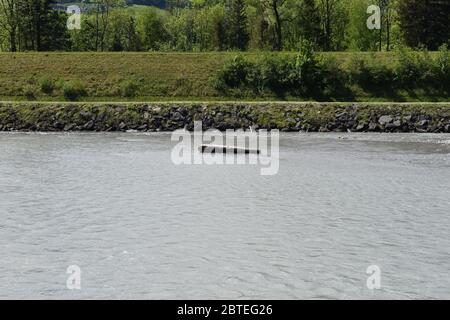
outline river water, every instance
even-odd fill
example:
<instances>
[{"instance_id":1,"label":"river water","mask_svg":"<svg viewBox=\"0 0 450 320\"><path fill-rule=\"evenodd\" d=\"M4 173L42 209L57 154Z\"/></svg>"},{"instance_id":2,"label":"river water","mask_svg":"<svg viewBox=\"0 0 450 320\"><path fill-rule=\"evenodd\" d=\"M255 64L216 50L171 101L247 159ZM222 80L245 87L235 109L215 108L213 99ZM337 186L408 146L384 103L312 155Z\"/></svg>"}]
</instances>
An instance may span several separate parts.
<instances>
[{"instance_id":1,"label":"river water","mask_svg":"<svg viewBox=\"0 0 450 320\"><path fill-rule=\"evenodd\" d=\"M282 134L280 141L279 172L272 176L262 176L258 166L242 165L174 165L170 157L173 144L166 133L140 134L136 133L52 134L1 133L0 141L0 298L62 299L95 298L191 299L224 298L330 299L381 298L407 299L422 298L450 298L450 135L408 134ZM67 268L73 265L80 267L80 290L69 290L66 284L68 277ZM367 285L368 277L380 285L379 290ZM368 266L377 271L372 275L367 273Z\"/></svg>"}]
</instances>

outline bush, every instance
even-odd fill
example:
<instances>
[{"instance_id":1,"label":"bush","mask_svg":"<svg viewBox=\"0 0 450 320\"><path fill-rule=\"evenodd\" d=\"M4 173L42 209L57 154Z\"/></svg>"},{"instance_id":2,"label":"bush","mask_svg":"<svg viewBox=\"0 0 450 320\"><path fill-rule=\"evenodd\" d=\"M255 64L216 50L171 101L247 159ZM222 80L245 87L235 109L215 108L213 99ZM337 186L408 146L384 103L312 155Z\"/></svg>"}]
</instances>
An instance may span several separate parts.
<instances>
[{"instance_id":1,"label":"bush","mask_svg":"<svg viewBox=\"0 0 450 320\"><path fill-rule=\"evenodd\" d=\"M229 88L238 88L242 90L251 89L254 93L261 94L267 91L280 95L284 95L288 93L295 95L301 95L319 91L321 79L320 65L311 45L305 44L302 49L296 56L281 54L268 54L254 62L247 61L242 55L235 56L233 60L226 62L223 68L219 71L216 88L223 91Z\"/></svg>"},{"instance_id":2,"label":"bush","mask_svg":"<svg viewBox=\"0 0 450 320\"><path fill-rule=\"evenodd\" d=\"M65 98L66 99L70 101L75 101L82 97L86 95L86 91L85 87L83 83L79 81L68 81L63 84L62 88L63 94Z\"/></svg>"},{"instance_id":3,"label":"bush","mask_svg":"<svg viewBox=\"0 0 450 320\"><path fill-rule=\"evenodd\" d=\"M35 100L37 96L38 91L35 86L30 84L27 84L23 86L22 91L25 97L29 100Z\"/></svg>"},{"instance_id":4,"label":"bush","mask_svg":"<svg viewBox=\"0 0 450 320\"><path fill-rule=\"evenodd\" d=\"M330 58L320 60L319 72L320 72L319 78L320 80L317 86L311 94L315 96L336 97L344 97L347 99L351 99L352 94L348 86L350 82L350 77L349 73L341 69L338 63L334 57Z\"/></svg>"},{"instance_id":5,"label":"bush","mask_svg":"<svg viewBox=\"0 0 450 320\"><path fill-rule=\"evenodd\" d=\"M389 88L393 86L394 79L395 75L393 70L387 66L383 64L375 64L369 66L368 73L367 77L370 85L380 88Z\"/></svg>"},{"instance_id":6,"label":"bush","mask_svg":"<svg viewBox=\"0 0 450 320\"><path fill-rule=\"evenodd\" d=\"M292 88L292 84L289 78L291 71L291 61L285 57L274 54L265 55L261 60L259 60L254 67L256 69L252 71L253 77L257 82L252 82L252 87L261 91L264 91L266 88L278 95L282 95ZM254 87L258 82L258 88Z\"/></svg>"},{"instance_id":7,"label":"bush","mask_svg":"<svg viewBox=\"0 0 450 320\"><path fill-rule=\"evenodd\" d=\"M301 43L301 48L295 59L295 62L293 71L291 74L291 78L298 82L299 82L300 88L303 93L308 94L318 93L321 89L322 76L322 66L319 61L311 43L305 41Z\"/></svg>"},{"instance_id":8,"label":"bush","mask_svg":"<svg viewBox=\"0 0 450 320\"><path fill-rule=\"evenodd\" d=\"M368 69L365 60L356 55L355 54L352 58L348 67L348 70L349 80L351 84L361 84L362 82L367 83L369 78L368 73Z\"/></svg>"},{"instance_id":9,"label":"bush","mask_svg":"<svg viewBox=\"0 0 450 320\"><path fill-rule=\"evenodd\" d=\"M321 66L317 57L311 46L308 42L302 43L300 51L294 56L290 55L285 55L273 54L266 56L255 65L259 72L254 72L261 75L263 85L261 86L279 95L289 93L293 95L311 95L321 90L322 75Z\"/></svg>"},{"instance_id":10,"label":"bush","mask_svg":"<svg viewBox=\"0 0 450 320\"><path fill-rule=\"evenodd\" d=\"M55 88L55 81L51 80L53 79L46 78L44 78L40 80L40 90L44 93L50 95L52 94Z\"/></svg>"},{"instance_id":11,"label":"bush","mask_svg":"<svg viewBox=\"0 0 450 320\"><path fill-rule=\"evenodd\" d=\"M122 97L132 97L136 96L139 86L134 80L126 80L120 84L119 92Z\"/></svg>"},{"instance_id":12,"label":"bush","mask_svg":"<svg viewBox=\"0 0 450 320\"><path fill-rule=\"evenodd\" d=\"M242 55L237 55L230 61L226 62L223 68L219 71L218 78L218 82L217 86L223 89L223 87L237 88L247 84L247 77L250 71L250 70L254 68L253 64L245 60Z\"/></svg>"},{"instance_id":13,"label":"bush","mask_svg":"<svg viewBox=\"0 0 450 320\"><path fill-rule=\"evenodd\" d=\"M414 61L414 58L411 52L404 48L400 48L396 53L398 60L395 67L395 73L396 79L402 86L415 83L416 80L420 75L419 71Z\"/></svg>"},{"instance_id":14,"label":"bush","mask_svg":"<svg viewBox=\"0 0 450 320\"><path fill-rule=\"evenodd\" d=\"M434 62L432 58L427 50L423 50L420 54L416 54L416 61L417 67L421 75L418 79L418 83L422 86L425 87L429 86L433 86L434 80L436 79L436 75L434 71Z\"/></svg>"},{"instance_id":15,"label":"bush","mask_svg":"<svg viewBox=\"0 0 450 320\"><path fill-rule=\"evenodd\" d=\"M251 90L257 94L269 93L283 96L288 94L292 96L308 98L337 98L344 97L348 99L353 99L354 92L365 91L376 96L396 96L399 90L411 91L421 87L427 94L436 95L446 93L450 87L450 55L446 46L441 48L438 58L433 59L426 50L419 53L404 49L397 50L397 58L395 63L391 65L373 58L369 59L359 56L355 56L346 67L341 67L334 58L319 58L306 42L300 52L295 55L280 53L267 54L255 61L249 61L240 55L225 64L219 73L217 89L225 91L229 88L233 88L240 94Z\"/></svg>"},{"instance_id":16,"label":"bush","mask_svg":"<svg viewBox=\"0 0 450 320\"><path fill-rule=\"evenodd\" d=\"M448 49L447 45L444 45L439 48L439 53L437 58L434 64L434 74L436 75L436 79L439 84L438 85L448 91L450 87L450 53Z\"/></svg>"},{"instance_id":17,"label":"bush","mask_svg":"<svg viewBox=\"0 0 450 320\"><path fill-rule=\"evenodd\" d=\"M378 91L388 88L390 91L395 85L395 74L393 69L388 67L384 64L376 63L368 63L365 59L357 57L352 60L349 67L348 76L348 80L352 84L358 85L365 89L375 89Z\"/></svg>"}]
</instances>

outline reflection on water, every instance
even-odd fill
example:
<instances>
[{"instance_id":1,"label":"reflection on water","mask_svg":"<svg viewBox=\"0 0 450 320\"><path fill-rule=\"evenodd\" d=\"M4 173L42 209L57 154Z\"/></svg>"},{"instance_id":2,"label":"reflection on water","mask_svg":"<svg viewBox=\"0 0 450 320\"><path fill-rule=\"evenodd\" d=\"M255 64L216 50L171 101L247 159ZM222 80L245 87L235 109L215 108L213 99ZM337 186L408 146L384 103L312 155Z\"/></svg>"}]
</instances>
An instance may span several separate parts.
<instances>
[{"instance_id":1,"label":"reflection on water","mask_svg":"<svg viewBox=\"0 0 450 320\"><path fill-rule=\"evenodd\" d=\"M450 210L450 135L326 134L283 134L280 143L280 168L277 176L261 176L257 166L174 166L170 160L171 143L169 134L44 134L0 133L0 298L334 298L450 298ZM71 291L66 288L66 268L74 263L82 269L81 291ZM381 269L381 290L371 291L366 286L368 265L378 265Z\"/></svg>"}]
</instances>

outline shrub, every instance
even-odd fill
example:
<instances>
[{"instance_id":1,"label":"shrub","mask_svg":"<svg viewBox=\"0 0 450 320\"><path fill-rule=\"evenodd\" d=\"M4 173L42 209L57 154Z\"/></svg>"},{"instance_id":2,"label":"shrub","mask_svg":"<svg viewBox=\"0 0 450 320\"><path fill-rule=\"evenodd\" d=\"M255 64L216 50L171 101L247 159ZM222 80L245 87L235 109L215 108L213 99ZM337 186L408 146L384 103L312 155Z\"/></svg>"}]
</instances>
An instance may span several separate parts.
<instances>
[{"instance_id":1,"label":"shrub","mask_svg":"<svg viewBox=\"0 0 450 320\"><path fill-rule=\"evenodd\" d=\"M241 55L235 56L233 60L226 62L224 66L218 73L216 88L223 91L231 88L243 90L250 89L255 93L261 94L267 91L280 95L284 95L288 93L295 95L300 95L320 91L321 79L320 65L312 46L306 43L298 54L294 56L283 54L266 54L255 62L251 62L247 60Z\"/></svg>"},{"instance_id":2,"label":"shrub","mask_svg":"<svg viewBox=\"0 0 450 320\"><path fill-rule=\"evenodd\" d=\"M394 75L394 71L390 68L387 66L383 64L374 64L369 66L368 73L368 80L371 86L375 86L381 88L392 87L393 85Z\"/></svg>"},{"instance_id":3,"label":"shrub","mask_svg":"<svg viewBox=\"0 0 450 320\"><path fill-rule=\"evenodd\" d=\"M349 81L353 84L361 84L362 82L367 83L369 78L368 73L368 69L366 65L366 61L355 54L352 58L348 67Z\"/></svg>"},{"instance_id":4,"label":"shrub","mask_svg":"<svg viewBox=\"0 0 450 320\"><path fill-rule=\"evenodd\" d=\"M68 81L63 84L62 88L63 94L65 98L66 99L70 101L75 101L79 99L81 97L86 95L86 91L85 87L83 83L79 81Z\"/></svg>"},{"instance_id":5,"label":"shrub","mask_svg":"<svg viewBox=\"0 0 450 320\"><path fill-rule=\"evenodd\" d=\"M217 85L218 87L223 89L223 87L237 88L243 85L247 85L247 77L250 70L254 67L252 63L246 61L242 55L237 55L230 61L226 62L223 68L219 71Z\"/></svg>"},{"instance_id":6,"label":"shrub","mask_svg":"<svg viewBox=\"0 0 450 320\"><path fill-rule=\"evenodd\" d=\"M320 91L321 80L321 66L311 43L306 41L301 43L301 47L299 52L295 58L294 68L291 74L291 79L295 79L296 82L299 82L300 88L303 93L311 94L311 93Z\"/></svg>"},{"instance_id":7,"label":"shrub","mask_svg":"<svg viewBox=\"0 0 450 320\"><path fill-rule=\"evenodd\" d=\"M439 48L438 58L435 61L433 71L436 77L436 81L438 82L441 87L448 91L450 87L450 53L448 49L447 45L444 45Z\"/></svg>"},{"instance_id":8,"label":"shrub","mask_svg":"<svg viewBox=\"0 0 450 320\"><path fill-rule=\"evenodd\" d=\"M254 64L252 68L247 69L246 81L246 85L256 94L263 94L266 88L267 84L264 78L264 75L260 67L257 67L257 64Z\"/></svg>"},{"instance_id":9,"label":"shrub","mask_svg":"<svg viewBox=\"0 0 450 320\"><path fill-rule=\"evenodd\" d=\"M317 88L315 88L311 95L318 96L323 96L340 97L351 98L351 92L348 86L350 82L350 77L349 73L342 70L336 60L333 56L332 58L322 59L320 62L319 72L320 72L319 78L320 80Z\"/></svg>"},{"instance_id":10,"label":"shrub","mask_svg":"<svg viewBox=\"0 0 450 320\"><path fill-rule=\"evenodd\" d=\"M426 49L419 52L421 53L416 54L416 62L417 68L421 76L417 79L417 83L424 87L431 86L436 78L436 75L434 71L434 63L432 58Z\"/></svg>"},{"instance_id":11,"label":"shrub","mask_svg":"<svg viewBox=\"0 0 450 320\"><path fill-rule=\"evenodd\" d=\"M291 89L292 83L289 78L292 69L291 62L289 58L274 54L268 54L270 55L265 55L262 59L258 61L254 67L256 69L251 73L255 75L257 79L260 83L259 88L262 92L266 88L275 93L279 95L282 94ZM253 88L255 87L255 83L251 83Z\"/></svg>"},{"instance_id":12,"label":"shrub","mask_svg":"<svg viewBox=\"0 0 450 320\"><path fill-rule=\"evenodd\" d=\"M376 63L376 59L374 63L369 63L364 59L359 57L352 60L349 67L348 76L350 83L358 85L363 88L368 89L375 89L380 90L384 88L392 89L395 84L395 74L393 69L388 67L384 64Z\"/></svg>"},{"instance_id":13,"label":"shrub","mask_svg":"<svg viewBox=\"0 0 450 320\"><path fill-rule=\"evenodd\" d=\"M416 80L420 75L416 65L414 62L414 58L411 52L404 48L400 48L396 53L398 60L395 67L395 72L396 80L402 85L414 84Z\"/></svg>"},{"instance_id":14,"label":"shrub","mask_svg":"<svg viewBox=\"0 0 450 320\"><path fill-rule=\"evenodd\" d=\"M265 57L257 63L256 67L260 69L260 73L265 87L278 94L282 94L289 93L295 95L308 95L313 94L321 90L321 66L317 56L308 42L304 42L301 47L300 51L294 56L290 55L281 55L273 54Z\"/></svg>"},{"instance_id":15,"label":"shrub","mask_svg":"<svg viewBox=\"0 0 450 320\"><path fill-rule=\"evenodd\" d=\"M445 44L439 48L439 52L438 56L436 60L436 64L438 68L437 72L442 74L447 75L450 73L450 53L447 45Z\"/></svg>"},{"instance_id":16,"label":"shrub","mask_svg":"<svg viewBox=\"0 0 450 320\"><path fill-rule=\"evenodd\" d=\"M22 91L25 97L29 100L35 100L37 96L38 91L34 85L29 84L25 84L22 89Z\"/></svg>"},{"instance_id":17,"label":"shrub","mask_svg":"<svg viewBox=\"0 0 450 320\"><path fill-rule=\"evenodd\" d=\"M50 95L52 94L55 88L55 81L51 79L47 78L44 78L40 80L40 90L44 93Z\"/></svg>"},{"instance_id":18,"label":"shrub","mask_svg":"<svg viewBox=\"0 0 450 320\"><path fill-rule=\"evenodd\" d=\"M126 80L120 84L119 92L122 97L132 97L136 96L139 86L134 80Z\"/></svg>"},{"instance_id":19,"label":"shrub","mask_svg":"<svg viewBox=\"0 0 450 320\"><path fill-rule=\"evenodd\" d=\"M354 93L362 90L377 96L395 96L398 90L424 89L428 94L441 94L448 91L450 80L450 55L447 47L442 47L437 59L432 59L429 53L425 50L420 53L401 48L397 52L397 58L393 66L378 60L374 56L370 59L355 55L346 68L340 67L335 58L318 58L310 45L306 42L298 54L294 55L282 53L274 53L265 55L254 62L247 60L240 55L225 64L219 73L218 89L225 90L232 88L241 94L251 89L256 94L270 93L284 96L288 94L299 97L316 98L330 98L345 97L352 100Z\"/></svg>"}]
</instances>

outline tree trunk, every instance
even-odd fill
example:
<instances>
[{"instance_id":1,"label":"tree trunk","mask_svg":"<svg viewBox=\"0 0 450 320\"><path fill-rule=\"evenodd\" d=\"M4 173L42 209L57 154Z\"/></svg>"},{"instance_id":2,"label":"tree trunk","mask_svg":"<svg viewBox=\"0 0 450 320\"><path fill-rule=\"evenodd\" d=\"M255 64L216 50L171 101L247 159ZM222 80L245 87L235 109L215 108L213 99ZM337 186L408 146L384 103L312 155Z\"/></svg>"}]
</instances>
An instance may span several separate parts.
<instances>
[{"instance_id":1,"label":"tree trunk","mask_svg":"<svg viewBox=\"0 0 450 320\"><path fill-rule=\"evenodd\" d=\"M41 51L41 11L40 0L39 0L37 1L36 2L36 13L35 11L36 17L35 21L36 25L35 24L36 31L36 36L35 34L36 40L36 49L37 51Z\"/></svg>"},{"instance_id":2,"label":"tree trunk","mask_svg":"<svg viewBox=\"0 0 450 320\"><path fill-rule=\"evenodd\" d=\"M386 22L386 50L389 51L390 51L390 26L391 28L390 22L390 18L388 14L387 18L388 20Z\"/></svg>"},{"instance_id":3,"label":"tree trunk","mask_svg":"<svg viewBox=\"0 0 450 320\"><path fill-rule=\"evenodd\" d=\"M11 52L15 52L17 51L16 40L16 32L15 27L12 31L11 29L10 38L10 48Z\"/></svg>"},{"instance_id":4,"label":"tree trunk","mask_svg":"<svg viewBox=\"0 0 450 320\"><path fill-rule=\"evenodd\" d=\"M95 38L95 51L98 51L99 43L99 15L100 5L101 4L97 3L96 17L96 21Z\"/></svg>"},{"instance_id":5,"label":"tree trunk","mask_svg":"<svg viewBox=\"0 0 450 320\"><path fill-rule=\"evenodd\" d=\"M331 5L329 1L329 0L326 1L326 6L325 11L326 9L325 26L325 49L326 51L330 51L331 49L331 32L332 34L331 27Z\"/></svg>"},{"instance_id":6,"label":"tree trunk","mask_svg":"<svg viewBox=\"0 0 450 320\"><path fill-rule=\"evenodd\" d=\"M383 19L384 15L383 13L384 9L385 8L381 7L380 12L380 21L379 38L379 50L381 53L382 49L382 43L383 27Z\"/></svg>"},{"instance_id":7,"label":"tree trunk","mask_svg":"<svg viewBox=\"0 0 450 320\"><path fill-rule=\"evenodd\" d=\"M275 25L276 39L275 48L277 51L281 51L282 49L282 23L280 15L278 9L276 0L271 3L273 4L273 8L275 19L276 20Z\"/></svg>"},{"instance_id":8,"label":"tree trunk","mask_svg":"<svg viewBox=\"0 0 450 320\"><path fill-rule=\"evenodd\" d=\"M382 24L380 25L379 38L379 51L382 51L382 31L383 33L382 28Z\"/></svg>"}]
</instances>

